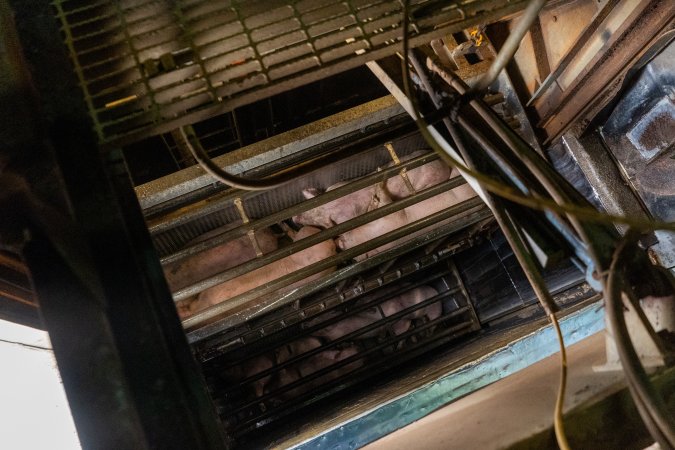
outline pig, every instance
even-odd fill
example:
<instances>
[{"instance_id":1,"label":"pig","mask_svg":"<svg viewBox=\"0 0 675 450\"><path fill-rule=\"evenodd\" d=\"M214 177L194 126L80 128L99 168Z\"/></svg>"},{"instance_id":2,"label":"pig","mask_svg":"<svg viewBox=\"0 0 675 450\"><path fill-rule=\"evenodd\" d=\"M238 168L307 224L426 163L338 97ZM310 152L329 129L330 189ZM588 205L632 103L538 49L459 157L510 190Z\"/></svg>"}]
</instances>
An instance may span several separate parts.
<instances>
[{"instance_id":1,"label":"pig","mask_svg":"<svg viewBox=\"0 0 675 450\"><path fill-rule=\"evenodd\" d=\"M336 243L341 250L346 250L371 240L374 238L395 230L408 223L408 221L405 210L403 209L350 230L338 236ZM369 206L368 211L369 211L393 202L383 185L377 184L374 196ZM357 255L354 259L358 262L397 245L397 241L393 241L363 254Z\"/></svg>"},{"instance_id":2,"label":"pig","mask_svg":"<svg viewBox=\"0 0 675 450\"><path fill-rule=\"evenodd\" d=\"M434 288L425 285L409 290L392 300L396 302L399 311L410 308L439 294ZM426 321L432 321L440 317L442 313L442 306L440 301L438 301L412 312L404 317L404 319L412 320L417 319L423 319Z\"/></svg>"},{"instance_id":3,"label":"pig","mask_svg":"<svg viewBox=\"0 0 675 450\"><path fill-rule=\"evenodd\" d=\"M375 184L362 189L302 213L293 217L293 221L298 225L315 226L326 229L338 224L345 222L366 212L372 200L375 190ZM316 197L320 192L315 188L309 188L302 191L305 198L310 199ZM349 182L340 182L328 187L327 192L347 184Z\"/></svg>"},{"instance_id":4,"label":"pig","mask_svg":"<svg viewBox=\"0 0 675 450\"><path fill-rule=\"evenodd\" d=\"M418 192L447 180L451 177L451 169L444 161L437 159L421 166L406 171L410 183L416 192ZM389 194L393 200L397 200L413 195L408 186L404 181L402 176L397 175L388 179L386 183L386 187ZM401 163L407 161L428 153L426 150L419 150L400 158Z\"/></svg>"},{"instance_id":5,"label":"pig","mask_svg":"<svg viewBox=\"0 0 675 450\"><path fill-rule=\"evenodd\" d=\"M224 375L236 382L240 382L248 378L274 367L274 357L265 354L246 360L241 364L224 370ZM270 383L273 376L269 375L255 380L250 384L256 397L263 397L266 386Z\"/></svg>"},{"instance_id":6,"label":"pig","mask_svg":"<svg viewBox=\"0 0 675 450\"><path fill-rule=\"evenodd\" d=\"M372 200L377 192L377 185L372 185L293 217L293 221L300 225L308 225L321 227L325 229L347 221L368 211ZM410 170L406 172L413 188L417 192L440 183L450 178L451 172L450 168L442 160L436 160L421 166ZM400 175L396 175L387 180L384 188L393 201L412 195L409 188ZM303 191L304 198L309 199L316 197L320 192L315 188L308 188ZM419 150L399 160L406 161L427 153L425 150ZM327 192L347 184L349 182L340 182L328 187Z\"/></svg>"},{"instance_id":7,"label":"pig","mask_svg":"<svg viewBox=\"0 0 675 450\"><path fill-rule=\"evenodd\" d=\"M380 304L315 331L312 335L333 341L382 319L409 308L437 295L437 291L430 286L422 286L407 291ZM404 316L390 325L394 335L399 335L408 331L413 320L417 319L434 320L442 315L442 306L439 301ZM380 327L357 336L356 339L363 339L375 337L385 330Z\"/></svg>"},{"instance_id":8,"label":"pig","mask_svg":"<svg viewBox=\"0 0 675 450\"><path fill-rule=\"evenodd\" d=\"M242 236L231 241L219 245L206 251L195 254L177 262L167 265L164 269L167 281L171 290L175 291L184 287L255 258L256 254L252 242L248 236ZM263 254L271 252L278 248L277 239L269 228L263 228L255 232L256 240ZM188 246L208 239L234 228L238 224L229 224L206 233L189 242Z\"/></svg>"},{"instance_id":9,"label":"pig","mask_svg":"<svg viewBox=\"0 0 675 450\"><path fill-rule=\"evenodd\" d=\"M416 221L447 208L476 195L469 185L462 185L450 191L447 191L425 200L346 232L339 236L336 240L337 247L344 251L399 228L405 225ZM428 231L434 226L430 226L388 243L354 258L356 261L360 261L396 246ZM391 198L385 189L377 189L375 196L370 208L374 209L392 202Z\"/></svg>"},{"instance_id":10,"label":"pig","mask_svg":"<svg viewBox=\"0 0 675 450\"><path fill-rule=\"evenodd\" d=\"M376 311L370 309L353 315L349 316L342 320L319 329L312 333L313 336L324 338L333 341L373 323L380 319L381 315ZM376 337L378 329L361 334L355 338L362 339ZM335 317L341 313L335 312L328 317ZM325 321L327 318L323 318Z\"/></svg>"},{"instance_id":11,"label":"pig","mask_svg":"<svg viewBox=\"0 0 675 450\"><path fill-rule=\"evenodd\" d=\"M359 349L354 344L345 348L325 350L301 360L294 364L279 371L276 388L286 386L302 378L333 365L358 353ZM286 392L282 393L281 397L285 399L292 398L302 394L309 390L352 371L363 365L363 359L358 359L342 367L338 368ZM295 341L277 350L277 360L280 365L291 358L305 353L310 350L317 348L321 345L320 341L313 337L307 337Z\"/></svg>"},{"instance_id":12,"label":"pig","mask_svg":"<svg viewBox=\"0 0 675 450\"><path fill-rule=\"evenodd\" d=\"M284 276L336 254L335 244L332 239L328 239L313 246L288 256L245 274L205 290L189 301L188 311L183 313L185 317L191 315L208 307L219 303ZM291 237L297 241L322 231L315 227L305 226ZM321 272L294 283L290 287L297 287L319 278L335 270L334 266ZM178 306L184 309L182 305Z\"/></svg>"},{"instance_id":13,"label":"pig","mask_svg":"<svg viewBox=\"0 0 675 450\"><path fill-rule=\"evenodd\" d=\"M422 286L409 290L380 304L379 308L374 308L378 315L380 310L385 317L389 317L404 310L412 307L438 294L436 290L428 286ZM440 302L435 302L427 306L407 314L391 325L391 329L394 335L401 335L409 330L413 320L420 319L431 321L440 317L442 313L442 306Z\"/></svg>"}]
</instances>

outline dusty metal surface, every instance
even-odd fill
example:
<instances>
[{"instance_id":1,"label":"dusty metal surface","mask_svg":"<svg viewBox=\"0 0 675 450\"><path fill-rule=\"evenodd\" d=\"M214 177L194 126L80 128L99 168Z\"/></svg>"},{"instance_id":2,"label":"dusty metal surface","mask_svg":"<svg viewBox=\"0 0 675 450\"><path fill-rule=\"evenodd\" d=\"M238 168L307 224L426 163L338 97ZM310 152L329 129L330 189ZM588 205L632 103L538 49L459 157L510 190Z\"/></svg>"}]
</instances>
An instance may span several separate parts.
<instances>
[{"instance_id":1,"label":"dusty metal surface","mask_svg":"<svg viewBox=\"0 0 675 450\"><path fill-rule=\"evenodd\" d=\"M292 155L316 145L336 139L360 131L364 132L370 127L380 122L385 122L402 113L402 109L393 97L387 96L334 115L256 143L214 159L214 162L229 172L235 174L243 173L267 164L277 159ZM143 209L148 210L194 191L208 187L214 184L213 178L198 167L192 167L137 187L136 191Z\"/></svg>"},{"instance_id":2,"label":"dusty metal surface","mask_svg":"<svg viewBox=\"0 0 675 450\"><path fill-rule=\"evenodd\" d=\"M588 125L590 121L601 109L607 105L620 88L624 78L630 69L659 37L664 32L672 28L672 22L675 15L675 5L672 1L653 0L639 3L629 2L622 5L622 9L614 16L608 18L609 32L590 39L579 53L577 59L561 75L558 81L564 90L559 89L538 99L534 104L542 119L539 125L545 130L549 142L560 136L574 124L576 134L581 133Z\"/></svg>"},{"instance_id":3,"label":"dusty metal surface","mask_svg":"<svg viewBox=\"0 0 675 450\"><path fill-rule=\"evenodd\" d=\"M640 200L636 195L634 190L625 184L621 174L612 157L597 135L592 134L580 139L575 138L571 133L565 133L557 145L560 146L574 158L591 187L597 194L597 202L607 211L613 214L647 218L646 212ZM625 226L616 226L620 229L625 229Z\"/></svg>"},{"instance_id":4,"label":"dusty metal surface","mask_svg":"<svg viewBox=\"0 0 675 450\"><path fill-rule=\"evenodd\" d=\"M650 213L661 220L670 221L675 219L675 149L675 114L673 84L673 62L675 58L675 45L671 42L666 48L644 67L632 86L617 105L602 129L602 136L621 169L620 178L635 190ZM675 267L675 233L658 230L655 234L658 241L651 248L652 256L666 267Z\"/></svg>"},{"instance_id":5,"label":"dusty metal surface","mask_svg":"<svg viewBox=\"0 0 675 450\"><path fill-rule=\"evenodd\" d=\"M631 88L616 106L613 113L602 128L602 136L620 165L627 181L635 188L652 214L665 221L675 220L675 143L675 92L672 87L675 83L675 75L673 63L675 59L675 45L671 44L652 60L644 69Z\"/></svg>"},{"instance_id":6,"label":"dusty metal surface","mask_svg":"<svg viewBox=\"0 0 675 450\"><path fill-rule=\"evenodd\" d=\"M338 157L345 157L330 165L330 170L318 170L275 189L263 192L245 192L229 189L218 189L215 193L196 200L190 199L192 192L184 192L185 200L177 198L181 202L176 206L161 214L152 216L147 219L161 257L175 253L193 238L228 223L236 222L240 219L233 202L237 198L241 198L248 215L252 219L261 219L277 213L282 210L296 206L305 200L301 190L311 187L322 190L338 182L351 180L368 175L392 161L383 143L387 139L358 131L356 136L348 143L341 141L331 150ZM420 136L413 134L399 135L412 127L405 125L405 129L384 124L387 132L398 152L403 156L425 147ZM280 167L293 163L294 155L270 161ZM308 148L307 153L311 155L315 148Z\"/></svg>"},{"instance_id":7,"label":"dusty metal surface","mask_svg":"<svg viewBox=\"0 0 675 450\"><path fill-rule=\"evenodd\" d=\"M239 2L198 0L173 2L156 0L142 3L116 0L91 4L77 0L58 0L54 4L76 72L80 80L99 139L103 142L129 140L174 129L179 125L197 121L294 87L397 52L400 36L401 4L396 1L285 1L271 0ZM472 0L441 7L432 1L416 1L413 6L415 30L413 43L418 44L480 22L485 23L515 12L524 6L524 1Z\"/></svg>"}]
</instances>

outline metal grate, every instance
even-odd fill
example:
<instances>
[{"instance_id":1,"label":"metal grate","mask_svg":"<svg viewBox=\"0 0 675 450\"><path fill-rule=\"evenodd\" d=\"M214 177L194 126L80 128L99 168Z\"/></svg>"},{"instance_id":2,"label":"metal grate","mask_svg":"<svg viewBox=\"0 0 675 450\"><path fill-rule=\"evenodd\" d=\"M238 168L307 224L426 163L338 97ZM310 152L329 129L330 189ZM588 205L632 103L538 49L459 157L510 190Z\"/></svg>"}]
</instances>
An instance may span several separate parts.
<instances>
[{"instance_id":1,"label":"metal grate","mask_svg":"<svg viewBox=\"0 0 675 450\"><path fill-rule=\"evenodd\" d=\"M481 327L459 275L452 260L438 259L424 271L414 271L401 275L398 269L365 281L340 295L333 293L330 297L337 302L325 297L319 302L308 302L304 309L314 313L293 319L288 314L281 318L262 318L256 329L239 338L238 345L225 344L220 346L227 349L207 356L203 366L215 401L222 414L222 420L235 435L240 436L279 420L326 397L384 372L391 368ZM385 317L383 312L380 320L365 324L339 337L322 337L320 346L280 360L278 350L293 342L299 342L320 334L321 329L350 319L368 310L376 309L394 293L406 292L422 286L432 286L438 293L419 303ZM280 382L281 372L298 370L318 355L344 348L351 349L351 355L292 382ZM435 319L415 319L407 331L395 333L391 326L405 316L432 305L438 305L443 311ZM234 366L247 367L247 361L259 361L261 357L266 358L269 364L237 375L231 373ZM287 325L279 329L270 329L279 319Z\"/></svg>"},{"instance_id":2,"label":"metal grate","mask_svg":"<svg viewBox=\"0 0 675 450\"><path fill-rule=\"evenodd\" d=\"M231 110L236 107L394 53L400 34L401 5L399 1L355 0L284 0L235 1L221 0L125 0L92 2L81 0L54 0L54 6L98 135L101 142L126 142L173 129L182 124L194 122ZM448 5L434 0L412 1L415 14L413 43L420 43L433 37L459 30L476 23L489 21L522 8L524 1L471 0Z\"/></svg>"}]
</instances>

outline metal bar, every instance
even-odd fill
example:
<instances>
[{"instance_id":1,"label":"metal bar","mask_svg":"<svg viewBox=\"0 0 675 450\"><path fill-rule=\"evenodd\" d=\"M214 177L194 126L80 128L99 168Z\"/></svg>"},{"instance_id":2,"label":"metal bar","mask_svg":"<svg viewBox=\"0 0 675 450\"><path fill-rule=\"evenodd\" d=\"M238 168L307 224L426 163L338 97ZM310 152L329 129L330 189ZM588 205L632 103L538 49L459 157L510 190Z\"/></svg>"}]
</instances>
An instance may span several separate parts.
<instances>
[{"instance_id":1,"label":"metal bar","mask_svg":"<svg viewBox=\"0 0 675 450\"><path fill-rule=\"evenodd\" d=\"M525 106L530 106L541 94L547 90L549 86L553 83L574 59L579 51L581 50L588 40L597 30L600 25L619 2L621 0L608 0L599 12L595 15L591 21L582 32L573 45L567 52L559 62L556 68L546 78L535 92ZM541 38L541 25L539 22L537 36ZM548 66L548 60L545 65Z\"/></svg>"},{"instance_id":2,"label":"metal bar","mask_svg":"<svg viewBox=\"0 0 675 450\"><path fill-rule=\"evenodd\" d=\"M471 313L473 320L479 328L481 326L481 322L475 310L473 303L464 283L461 277L456 264L453 257L448 261L448 265L454 278L455 278L459 288L467 303L471 310Z\"/></svg>"},{"instance_id":3,"label":"metal bar","mask_svg":"<svg viewBox=\"0 0 675 450\"><path fill-rule=\"evenodd\" d=\"M468 306L464 306L448 314L428 323L405 332L375 346L336 363L319 371L313 373L280 388L241 406L234 413L255 405L279 394L295 388L307 382L317 378L335 369L367 356L403 340L412 335L451 319L460 316L469 310ZM337 345L348 340L345 336L326 345L293 357L291 363L285 362L274 368L284 368L304 359L315 355L335 345ZM395 315L390 316L371 325L376 325L377 328L393 322L402 317L413 312L413 309L401 311ZM440 295L426 301L414 306L416 310L440 300ZM357 330L349 335L350 339L369 331L364 329ZM275 371L272 369L267 369L267 375ZM231 392L228 390L223 393Z\"/></svg>"},{"instance_id":4,"label":"metal bar","mask_svg":"<svg viewBox=\"0 0 675 450\"><path fill-rule=\"evenodd\" d=\"M316 46L310 54L289 58L271 67L261 54L253 54L248 62L260 68L255 72L250 71L239 79L225 79L217 89L219 97L215 105L206 98L191 109L184 108L179 112L177 102L183 100L169 101L161 105L162 117L152 124L145 122L133 127L133 120L127 121L127 117L105 121L100 118L101 111L93 105L89 106L90 113L98 118L101 124L102 140L106 142L108 148L124 145L155 134L167 132L180 126L206 119L252 102L361 65L367 61L379 59L395 53L398 49L395 43L400 37L400 7L386 14L392 21L382 26L387 27L390 38L377 40L382 34L375 30L360 36L357 43L360 47L350 50L342 41L318 50ZM488 22L520 10L525 6L523 1L506 3L486 0L476 0L456 6L448 12L423 18L416 22L421 32L410 39L413 46L428 43L431 39L452 33L476 24ZM84 75L83 65L75 49L71 49L71 56L78 71L82 86L87 86L90 80ZM354 15L355 27L361 25L367 28L368 16L361 13ZM179 39L192 39L189 28L175 37L164 39L168 42ZM305 32L304 42L311 48L316 38ZM70 30L69 17L63 14L64 28ZM302 65L308 58L315 62L301 70ZM252 52L256 53L259 42L254 41ZM253 30L240 36L247 40ZM222 71L215 69L208 75L213 76ZM290 33L284 29L276 36ZM98 92L92 92L91 97L97 96ZM396 2L385 2L398 6ZM339 29L330 34L340 33ZM283 45L278 51L284 51ZM132 55L127 57L131 61Z\"/></svg>"},{"instance_id":5,"label":"metal bar","mask_svg":"<svg viewBox=\"0 0 675 450\"><path fill-rule=\"evenodd\" d=\"M478 81L470 91L472 93L483 93L496 79L500 72L504 69L519 47L523 38L530 28L532 23L538 16L539 12L543 7L547 0L530 0L525 10L518 20L499 52L487 71Z\"/></svg>"},{"instance_id":6,"label":"metal bar","mask_svg":"<svg viewBox=\"0 0 675 450\"><path fill-rule=\"evenodd\" d=\"M49 332L50 338L81 444L86 449L101 449L126 448L149 449L137 410L134 406L133 395L126 381L123 365L105 314L102 301L86 289L69 269L53 246L45 238L36 235L24 248L23 256L31 270L36 292L40 298L41 314ZM77 333L64 331L71 329L86 334L87 338L83 339ZM110 426L110 420L115 420L115 426Z\"/></svg>"},{"instance_id":7,"label":"metal bar","mask_svg":"<svg viewBox=\"0 0 675 450\"><path fill-rule=\"evenodd\" d=\"M5 280L0 279L0 295L15 301L37 308L36 300L32 291L5 281Z\"/></svg>"},{"instance_id":8,"label":"metal bar","mask_svg":"<svg viewBox=\"0 0 675 450\"><path fill-rule=\"evenodd\" d=\"M27 275L28 273L27 269L24 263L19 259L13 255L10 254L0 250L0 266L4 266L22 274Z\"/></svg>"},{"instance_id":9,"label":"metal bar","mask_svg":"<svg viewBox=\"0 0 675 450\"><path fill-rule=\"evenodd\" d=\"M508 146L517 156L522 151L530 163L530 167L539 162L541 157L530 149L527 145L522 145L520 138L498 119L488 107L478 100L471 100L469 104L491 128ZM557 214L550 211L545 211L545 216L560 233L574 250L577 256L586 263L590 263L584 245L576 234L566 222ZM468 92L468 86L460 79L453 74L446 71L432 60L428 59L428 66L461 95ZM586 205L587 201L575 190L569 187L565 193L572 195L574 200ZM541 163L541 168L556 179L560 178L559 174L545 163ZM563 183L564 188L569 186Z\"/></svg>"},{"instance_id":10,"label":"metal bar","mask_svg":"<svg viewBox=\"0 0 675 450\"><path fill-rule=\"evenodd\" d=\"M427 199L463 184L464 180L460 177L456 177L424 190L419 193L385 205L330 228L293 243L285 247L244 263L220 273L178 290L173 295L174 300L178 301L188 298L205 290L264 266L285 257L305 249L377 219L381 218L423 200ZM339 258L331 257L333 261L340 262L351 258L361 253L357 253L350 257L344 256ZM365 246L361 254L380 246L379 245ZM354 249L350 249L335 256L344 255Z\"/></svg>"},{"instance_id":11,"label":"metal bar","mask_svg":"<svg viewBox=\"0 0 675 450\"><path fill-rule=\"evenodd\" d=\"M555 109L544 114L540 125L546 133L545 143L550 143L564 133L573 123L580 124L575 134L580 135L587 124L591 124L591 119L614 97L630 67L659 39L661 33L669 29L675 16L675 3L669 0L650 0L639 3L629 17L611 37L609 42L605 45L606 51L601 51L582 71L555 104Z\"/></svg>"},{"instance_id":12,"label":"metal bar","mask_svg":"<svg viewBox=\"0 0 675 450\"><path fill-rule=\"evenodd\" d=\"M316 305L312 305L277 319L285 321L292 316L300 315L302 319L311 318L328 310L336 308L347 302L416 273L429 270L434 265L450 257L468 245L463 238L460 242L451 243L434 253L400 267L396 270L388 272L374 279L368 280L356 286L348 291L321 299L317 304L325 306L319 311L312 312ZM216 357L229 350L230 343L239 342L243 344L249 344L248 336L256 337L252 329L228 337L225 343L216 338L214 342L207 342L198 351L201 361L207 361ZM233 319L244 321L250 317L243 317L238 314L233 314L222 320L228 324L220 323L224 328L233 327L236 323ZM309 294L301 291L306 288L304 287L284 297L284 301L287 303ZM319 280L311 285L312 293L321 289L328 284L333 284L342 281L342 277L337 281L333 280L329 283ZM354 295L345 295L350 292L359 292ZM292 320L288 323L295 323L300 320ZM434 274L428 278L434 278L438 275ZM369 267L359 271L368 271ZM267 325L260 325L259 330ZM349 276L358 275L353 273Z\"/></svg>"},{"instance_id":13,"label":"metal bar","mask_svg":"<svg viewBox=\"0 0 675 450\"><path fill-rule=\"evenodd\" d=\"M312 154L317 154L317 148L323 149L328 144L339 146L358 138L363 128L370 129L393 118L401 113L401 108L392 96L386 96L361 105L255 143L248 145L230 153L214 158L217 164L231 172L240 173L248 172L272 162L282 154L291 157L302 153L310 149ZM212 184L212 180L197 167L191 167L151 182L138 186L136 190L142 207L146 212L174 202L186 194L197 191Z\"/></svg>"},{"instance_id":14,"label":"metal bar","mask_svg":"<svg viewBox=\"0 0 675 450\"><path fill-rule=\"evenodd\" d=\"M457 289L449 289L430 298L414 306L391 315L387 316L380 311L381 317L375 322L352 332L332 341L325 345L293 357L271 368L247 378L239 383L241 385L247 384L252 381L262 378L279 370L287 367L301 360L315 355L323 351L351 340L361 335L373 330L394 322L398 319L417 310L442 300L451 295L460 291ZM335 323L383 303L387 298L383 297L358 306L351 311L350 314L333 318L331 323ZM303 335L308 336L313 332L328 325L328 320L326 323L322 323L307 329L303 329ZM253 356L245 358L229 364L223 367L236 366L242 362L265 353L270 350L258 352ZM419 282L417 286L408 287L404 292L408 292L423 284ZM275 342L275 349L288 343ZM235 388L226 389L224 393L234 392ZM295 340L294 336L288 342ZM391 297L391 293L387 293L388 296Z\"/></svg>"},{"instance_id":15,"label":"metal bar","mask_svg":"<svg viewBox=\"0 0 675 450\"><path fill-rule=\"evenodd\" d=\"M395 343L396 342L387 342L347 358L319 371L313 373L279 389L276 394L292 389L296 388L309 381L311 381L324 375L337 368L345 366L355 361L371 354ZM399 335L395 341L400 341L431 327L436 326L440 323L448 320L464 313L465 311L458 311L458 315L449 315ZM465 322L449 328L434 338L440 338L444 336L456 334L457 332L471 327L472 322ZM396 365L405 360L401 357L407 353L412 353L428 342L423 342L416 345L410 346L409 352L401 352L399 360L383 365L379 370ZM258 422L267 417L277 408L269 408L266 413L246 422L236 428L239 428L253 422ZM354 370L346 374L353 378L357 374L367 372L365 379L370 373L372 366L365 366ZM302 402L304 398L313 397L310 391L290 401L294 403L298 403ZM253 402L245 406L250 407L256 404ZM287 403L290 403L286 402L285 408L288 408ZM240 408L239 411L246 408Z\"/></svg>"},{"instance_id":16,"label":"metal bar","mask_svg":"<svg viewBox=\"0 0 675 450\"><path fill-rule=\"evenodd\" d=\"M548 77L551 72L550 64L548 58L545 39L543 33L542 24L538 15L530 29L530 34L536 66L537 68L538 80Z\"/></svg>"},{"instance_id":17,"label":"metal bar","mask_svg":"<svg viewBox=\"0 0 675 450\"><path fill-rule=\"evenodd\" d=\"M303 328L303 334L310 334L315 331L338 322L357 313L367 309L375 304L380 302L386 298L391 296L391 292L383 292L378 297L369 300L369 302L352 309L345 313L331 318L313 326ZM243 362L264 354L268 350L261 350L255 352L247 353L245 357L229 363L225 367L236 366ZM426 277L410 286L407 286L408 290L418 287L436 279L443 277L443 272L439 272ZM275 341L275 347L292 341L296 338L292 336L287 339L279 341ZM324 309L319 313L322 314L344 305L344 303L340 303L328 308ZM374 291L366 291L359 295L349 298L350 302ZM384 284L379 287L384 288L388 284ZM306 321L310 317L305 317ZM364 308L363 305L369 305Z\"/></svg>"},{"instance_id":18,"label":"metal bar","mask_svg":"<svg viewBox=\"0 0 675 450\"><path fill-rule=\"evenodd\" d=\"M330 268L339 263L350 259L400 238L405 237L414 232L434 224L438 221L466 212L470 209L480 205L480 201L472 198L443 210L406 225L351 248L344 250L337 254L280 278L273 283L278 284L283 282L287 285L303 279L314 274ZM373 216L367 218L373 220L390 214L391 210L384 210L388 206L396 204L391 202L390 204L369 212L361 216L328 229L294 243L304 245L293 248L293 244L290 246L236 267L238 268L249 265L255 268L262 267L258 263L279 255L284 256L292 254L297 250L307 248L334 236L338 233L328 233L340 227L339 234L363 223L367 223L371 220L356 220L373 212ZM223 276L224 281L220 279L209 287L213 286L233 278L233 277L226 278ZM244 274L253 269L246 270L240 269ZM411 197L408 197L399 201L404 202ZM230 298L226 303L234 303ZM436 189L430 188L427 192ZM174 298L179 297L177 292ZM208 309L219 306L215 305ZM201 292L204 288L196 292ZM264 287L268 288L270 284Z\"/></svg>"},{"instance_id":19,"label":"metal bar","mask_svg":"<svg viewBox=\"0 0 675 450\"><path fill-rule=\"evenodd\" d=\"M297 214L322 205L348 194L390 178L398 174L400 167L391 167L352 181L345 185L293 206L223 233L205 241L193 244L160 259L163 264L173 263L187 257L207 250L245 235L251 230L258 230L280 222ZM436 154L432 152L401 164L406 168L415 168L439 158ZM209 203L208 211L202 211L198 214L191 215L191 221L206 213L220 209L229 202L229 198L225 200ZM172 218L167 224L156 228L165 230L169 222L177 222Z\"/></svg>"},{"instance_id":20,"label":"metal bar","mask_svg":"<svg viewBox=\"0 0 675 450\"><path fill-rule=\"evenodd\" d=\"M196 326L211 318L198 317L200 313L184 321L184 327L188 329L188 341L192 343L200 341L231 327L265 313L273 308L279 307L325 288L335 283L373 268L389 260L419 248L438 238L460 230L467 226L485 219L492 215L487 208L481 208L457 220L434 229L424 236L420 236L397 247L388 250L366 260L338 270L314 282L288 292L278 292L282 283L275 283L261 295L273 293L264 297L257 297L256 305L249 309L228 315L212 323L196 328ZM235 307L253 300L257 296L246 293L229 300L236 305L231 307L221 304L218 312L211 317L226 313ZM286 282L284 286L290 283Z\"/></svg>"}]
</instances>

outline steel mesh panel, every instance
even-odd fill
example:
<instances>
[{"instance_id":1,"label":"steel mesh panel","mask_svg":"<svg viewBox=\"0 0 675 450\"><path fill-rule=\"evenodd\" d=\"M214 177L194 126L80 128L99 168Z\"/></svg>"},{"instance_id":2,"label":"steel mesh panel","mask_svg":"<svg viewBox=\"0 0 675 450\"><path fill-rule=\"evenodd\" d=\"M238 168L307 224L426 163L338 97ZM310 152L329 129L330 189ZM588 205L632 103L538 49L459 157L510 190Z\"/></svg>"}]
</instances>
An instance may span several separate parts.
<instances>
[{"instance_id":1,"label":"steel mesh panel","mask_svg":"<svg viewBox=\"0 0 675 450\"><path fill-rule=\"evenodd\" d=\"M98 135L101 142L132 140L212 116L253 101L393 53L399 49L401 6L399 1L379 0L269 0L249 1L209 0L114 0L94 3L81 0L54 0L54 6ZM499 16L520 8L525 1L470 0L449 5L432 0L413 1L412 10L418 10L412 29L417 42Z\"/></svg>"}]
</instances>

